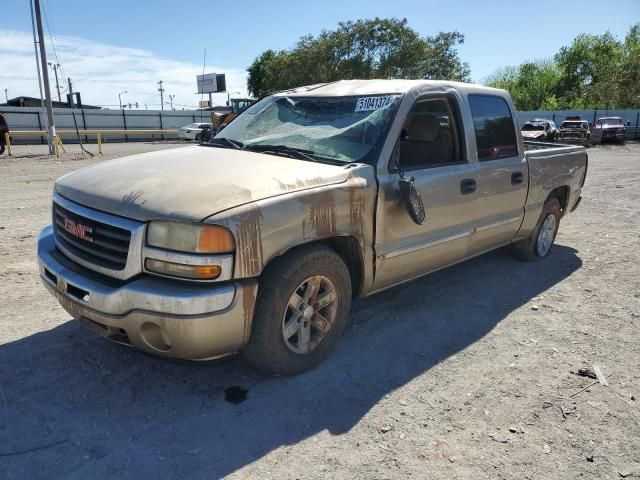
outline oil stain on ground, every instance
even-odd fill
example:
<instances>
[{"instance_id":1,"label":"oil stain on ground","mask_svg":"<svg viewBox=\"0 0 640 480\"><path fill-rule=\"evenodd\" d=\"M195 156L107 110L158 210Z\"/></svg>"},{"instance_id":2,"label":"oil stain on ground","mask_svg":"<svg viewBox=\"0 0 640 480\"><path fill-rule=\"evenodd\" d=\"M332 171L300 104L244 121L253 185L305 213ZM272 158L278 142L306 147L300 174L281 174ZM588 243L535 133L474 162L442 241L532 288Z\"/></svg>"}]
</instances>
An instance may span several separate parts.
<instances>
[{"instance_id":1,"label":"oil stain on ground","mask_svg":"<svg viewBox=\"0 0 640 480\"><path fill-rule=\"evenodd\" d=\"M225 393L225 401L234 404L239 404L243 402L247 399L248 390L238 386L227 387L224 391Z\"/></svg>"}]
</instances>

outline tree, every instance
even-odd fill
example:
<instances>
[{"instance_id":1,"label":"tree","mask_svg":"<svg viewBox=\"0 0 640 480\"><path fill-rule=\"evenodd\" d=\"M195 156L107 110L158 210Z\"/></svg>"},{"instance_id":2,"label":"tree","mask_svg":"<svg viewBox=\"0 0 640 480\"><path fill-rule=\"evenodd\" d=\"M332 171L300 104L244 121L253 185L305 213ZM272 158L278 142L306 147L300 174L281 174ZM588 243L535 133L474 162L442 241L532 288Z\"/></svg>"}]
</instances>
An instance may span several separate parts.
<instances>
[{"instance_id":1,"label":"tree","mask_svg":"<svg viewBox=\"0 0 640 480\"><path fill-rule=\"evenodd\" d=\"M551 59L544 59L525 63L517 67L507 67L493 74L487 81L489 86L509 90L517 110L538 110L544 105L557 105L556 94L560 75L558 70Z\"/></svg>"},{"instance_id":2,"label":"tree","mask_svg":"<svg viewBox=\"0 0 640 480\"><path fill-rule=\"evenodd\" d=\"M633 25L624 40L623 49L621 89L620 102L626 107L640 107L640 24Z\"/></svg>"},{"instance_id":3,"label":"tree","mask_svg":"<svg viewBox=\"0 0 640 480\"><path fill-rule=\"evenodd\" d=\"M486 81L488 85L509 90L516 106L519 110L560 109L631 108L640 105L640 23L632 26L624 41L620 41L608 32L602 35L580 35L568 46L562 47L553 59L525 63L515 67L504 68L491 75Z\"/></svg>"},{"instance_id":4,"label":"tree","mask_svg":"<svg viewBox=\"0 0 640 480\"><path fill-rule=\"evenodd\" d=\"M347 79L396 78L432 78L469 81L469 66L460 59L456 48L464 42L464 36L458 32L441 32L434 36L423 38L407 25L407 19L376 19L341 22L335 31L324 30L316 37L310 35L302 37L292 49L278 51L268 50L259 55L248 69L248 91L255 96L261 96L270 92L305 85Z\"/></svg>"},{"instance_id":5,"label":"tree","mask_svg":"<svg viewBox=\"0 0 640 480\"><path fill-rule=\"evenodd\" d=\"M602 35L580 35L567 47L563 47L555 57L556 63L561 72L560 88L563 92L564 102L574 108L582 108L615 107L619 106L619 89L622 70L622 44L608 32Z\"/></svg>"}]
</instances>

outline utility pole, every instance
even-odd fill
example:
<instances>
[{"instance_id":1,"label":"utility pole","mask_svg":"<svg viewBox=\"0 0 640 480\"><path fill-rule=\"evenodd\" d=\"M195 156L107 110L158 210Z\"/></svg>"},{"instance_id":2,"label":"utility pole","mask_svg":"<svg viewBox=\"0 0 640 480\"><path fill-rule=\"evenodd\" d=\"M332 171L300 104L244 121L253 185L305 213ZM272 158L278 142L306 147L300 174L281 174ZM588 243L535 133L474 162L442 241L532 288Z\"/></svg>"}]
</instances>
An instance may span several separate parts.
<instances>
[{"instance_id":1,"label":"utility pole","mask_svg":"<svg viewBox=\"0 0 640 480\"><path fill-rule=\"evenodd\" d=\"M48 75L46 55L46 47L45 47L41 13L40 0L34 0L34 5L36 20L40 52L40 58L42 65L42 70L46 100L46 106L48 122L48 133L49 153L51 154L55 153L54 140L56 134L54 120L50 89L49 77Z\"/></svg>"},{"instance_id":2,"label":"utility pole","mask_svg":"<svg viewBox=\"0 0 640 480\"><path fill-rule=\"evenodd\" d=\"M173 100L175 97L174 93L169 95L170 101L170 107L172 111L173 109Z\"/></svg>"},{"instance_id":3,"label":"utility pole","mask_svg":"<svg viewBox=\"0 0 640 480\"><path fill-rule=\"evenodd\" d=\"M68 86L70 102L70 107L73 108L75 108L74 107L73 89L71 80L68 76Z\"/></svg>"},{"instance_id":4,"label":"utility pole","mask_svg":"<svg viewBox=\"0 0 640 480\"><path fill-rule=\"evenodd\" d=\"M160 92L161 102L161 110L164 110L164 102L163 97L165 89L163 87L163 81L161 80L157 83L159 86L158 91Z\"/></svg>"},{"instance_id":5,"label":"utility pole","mask_svg":"<svg viewBox=\"0 0 640 480\"><path fill-rule=\"evenodd\" d=\"M48 62L48 64L54 71L58 100L60 103L61 101L61 97L57 71L60 67L60 65L54 63Z\"/></svg>"},{"instance_id":6,"label":"utility pole","mask_svg":"<svg viewBox=\"0 0 640 480\"><path fill-rule=\"evenodd\" d=\"M41 112L38 113L38 120L40 123L40 114L44 120L45 126L45 130L48 131L49 129L49 124L46 110L45 105L42 82L41 73L40 60L38 50L38 43L36 35L35 17L34 12L33 1L29 0L30 8L31 19L33 40L34 44L34 54L36 62L36 67L38 79L38 84L40 96L40 100ZM5 95L7 95L6 88L5 90Z\"/></svg>"}]
</instances>

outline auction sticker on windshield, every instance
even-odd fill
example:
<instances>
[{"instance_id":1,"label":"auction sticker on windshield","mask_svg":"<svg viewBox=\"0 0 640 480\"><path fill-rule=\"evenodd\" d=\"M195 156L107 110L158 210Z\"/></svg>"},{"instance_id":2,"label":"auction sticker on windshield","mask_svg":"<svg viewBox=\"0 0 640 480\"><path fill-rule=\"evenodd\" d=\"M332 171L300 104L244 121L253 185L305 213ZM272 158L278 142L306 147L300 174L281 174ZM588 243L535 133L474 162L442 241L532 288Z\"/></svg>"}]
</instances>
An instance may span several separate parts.
<instances>
[{"instance_id":1,"label":"auction sticker on windshield","mask_svg":"<svg viewBox=\"0 0 640 480\"><path fill-rule=\"evenodd\" d=\"M355 112L370 111L377 110L386 106L392 103L395 97L394 95L388 95L386 96L364 97L358 97L356 103Z\"/></svg>"}]
</instances>

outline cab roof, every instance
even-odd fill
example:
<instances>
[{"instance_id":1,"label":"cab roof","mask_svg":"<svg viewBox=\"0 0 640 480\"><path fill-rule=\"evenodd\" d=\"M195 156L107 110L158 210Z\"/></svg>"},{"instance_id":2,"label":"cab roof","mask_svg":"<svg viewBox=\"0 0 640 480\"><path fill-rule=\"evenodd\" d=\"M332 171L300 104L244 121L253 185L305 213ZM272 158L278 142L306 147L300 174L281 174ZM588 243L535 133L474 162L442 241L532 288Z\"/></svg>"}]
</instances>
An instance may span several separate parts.
<instances>
[{"instance_id":1,"label":"cab roof","mask_svg":"<svg viewBox=\"0 0 640 480\"><path fill-rule=\"evenodd\" d=\"M456 90L477 93L491 93L502 96L506 93L504 90L481 86L468 83L438 80L407 80L397 79L391 80L375 79L373 80L342 80L334 82L299 87L276 93L280 95L293 95L316 96L352 96L394 94L403 94L413 91L419 91L423 92L432 91Z\"/></svg>"}]
</instances>

